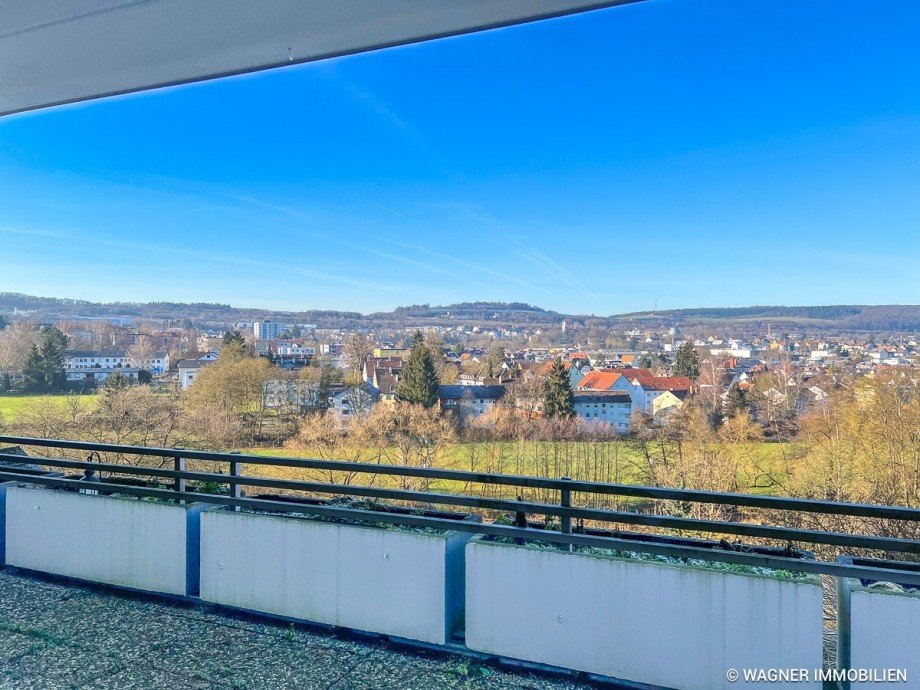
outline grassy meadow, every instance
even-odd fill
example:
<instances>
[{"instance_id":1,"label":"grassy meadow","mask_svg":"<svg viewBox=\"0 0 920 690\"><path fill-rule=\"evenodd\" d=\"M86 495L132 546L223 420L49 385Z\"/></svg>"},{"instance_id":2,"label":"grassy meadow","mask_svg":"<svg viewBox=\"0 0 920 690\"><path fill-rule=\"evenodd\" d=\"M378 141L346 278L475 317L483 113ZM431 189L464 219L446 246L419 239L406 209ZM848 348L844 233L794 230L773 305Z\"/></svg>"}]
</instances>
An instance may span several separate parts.
<instances>
[{"instance_id":1,"label":"grassy meadow","mask_svg":"<svg viewBox=\"0 0 920 690\"><path fill-rule=\"evenodd\" d=\"M15 423L31 412L39 410L51 405L63 410L67 408L73 396L65 394L1 394L0 399L0 423ZM97 396L92 394L78 396L82 410L89 410L95 403Z\"/></svg>"},{"instance_id":2,"label":"grassy meadow","mask_svg":"<svg viewBox=\"0 0 920 690\"><path fill-rule=\"evenodd\" d=\"M476 472L558 477L567 476L578 480L633 484L649 484L647 452L653 454L661 452L661 447L643 448L640 444L623 440L587 442L583 441L523 441L457 442L445 445L430 466ZM438 491L457 491L479 495L513 497L517 489L477 484L469 485L447 480L431 481L365 473L353 473L255 465L245 465L243 472L257 476ZM738 464L739 483L745 492L766 494L779 493L775 481L785 479L795 461L796 449L793 443L745 443ZM385 464L401 464L395 448L347 448L337 455L324 448L261 448L242 448L242 452L255 455L347 460ZM525 499L556 501L555 493L524 489Z\"/></svg>"}]
</instances>

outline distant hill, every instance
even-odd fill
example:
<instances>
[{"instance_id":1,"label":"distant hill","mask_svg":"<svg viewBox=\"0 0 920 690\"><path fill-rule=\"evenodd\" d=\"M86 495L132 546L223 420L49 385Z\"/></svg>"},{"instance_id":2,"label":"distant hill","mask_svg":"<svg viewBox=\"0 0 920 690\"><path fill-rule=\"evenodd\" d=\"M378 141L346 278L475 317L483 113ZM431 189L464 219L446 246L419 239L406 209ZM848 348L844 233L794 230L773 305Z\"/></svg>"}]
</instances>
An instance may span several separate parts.
<instances>
[{"instance_id":1,"label":"distant hill","mask_svg":"<svg viewBox=\"0 0 920 690\"><path fill-rule=\"evenodd\" d=\"M607 316L565 314L522 303L490 302L470 302L433 306L428 304L399 307L390 312L363 313L333 310L280 311L265 309L231 307L227 304L158 302L144 303L97 303L79 300L33 296L16 293L0 293L0 314L8 315L15 310L26 312L38 320L98 318L146 319L169 323L190 322L194 325L220 327L257 320L275 320L284 322L315 324L322 328L398 328L427 325L496 324L516 326L559 326L563 320L598 328L667 328L671 326L760 327L768 324L775 328L806 328L810 331L872 332L920 332L920 305L855 305L712 307L619 314Z\"/></svg>"},{"instance_id":2,"label":"distant hill","mask_svg":"<svg viewBox=\"0 0 920 690\"><path fill-rule=\"evenodd\" d=\"M827 305L823 306L769 306L696 308L653 312L639 312L611 317L620 322L634 321L679 322L688 324L756 322L770 323L775 326L786 325L809 325L813 327L825 327L848 331L920 331L920 305Z\"/></svg>"}]
</instances>

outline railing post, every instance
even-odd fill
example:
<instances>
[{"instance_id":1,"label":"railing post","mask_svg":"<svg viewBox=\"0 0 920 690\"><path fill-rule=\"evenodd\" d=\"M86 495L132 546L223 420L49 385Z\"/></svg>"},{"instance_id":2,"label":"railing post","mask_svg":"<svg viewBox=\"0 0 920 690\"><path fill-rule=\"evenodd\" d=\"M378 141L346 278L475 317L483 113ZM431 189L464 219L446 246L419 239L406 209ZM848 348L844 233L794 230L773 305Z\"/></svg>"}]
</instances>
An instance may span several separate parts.
<instances>
[{"instance_id":1,"label":"railing post","mask_svg":"<svg viewBox=\"0 0 920 690\"><path fill-rule=\"evenodd\" d=\"M174 470L177 472L185 472L186 468L186 462L184 457L180 456L176 456L174 459ZM186 479L183 477L176 477L174 483L174 490L178 492L186 492ZM186 500L180 499L178 500L179 505L184 505Z\"/></svg>"},{"instance_id":2,"label":"railing post","mask_svg":"<svg viewBox=\"0 0 920 690\"><path fill-rule=\"evenodd\" d=\"M571 508L571 490L566 488L561 489L560 505L564 508ZM572 530L571 522L571 518L568 514L561 517L561 533L566 534L571 534ZM572 551L572 544L562 544L562 549L566 551ZM567 481L571 481L571 477L562 477L562 480Z\"/></svg>"},{"instance_id":3,"label":"railing post","mask_svg":"<svg viewBox=\"0 0 920 690\"><path fill-rule=\"evenodd\" d=\"M235 461L230 461L229 474L232 477L241 477L242 473L240 467L240 463ZM241 498L242 494L241 485L235 482L230 482L230 493L233 498ZM233 506L234 511L239 512L240 510L240 506ZM239 455L241 451L232 451L232 454Z\"/></svg>"},{"instance_id":4,"label":"railing post","mask_svg":"<svg viewBox=\"0 0 920 690\"><path fill-rule=\"evenodd\" d=\"M514 527L527 529L527 524L526 513L519 511L515 511ZM518 545L524 545L524 540L520 538L515 538L514 543ZM516 501L523 502L523 496L519 495Z\"/></svg>"}]
</instances>

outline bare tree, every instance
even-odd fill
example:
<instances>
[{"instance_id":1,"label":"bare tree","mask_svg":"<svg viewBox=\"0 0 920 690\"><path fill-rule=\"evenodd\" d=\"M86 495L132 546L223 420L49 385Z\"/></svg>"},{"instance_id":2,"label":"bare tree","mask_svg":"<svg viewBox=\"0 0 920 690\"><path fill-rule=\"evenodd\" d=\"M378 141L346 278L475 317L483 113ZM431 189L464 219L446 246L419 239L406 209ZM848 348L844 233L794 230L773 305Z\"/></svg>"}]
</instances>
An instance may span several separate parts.
<instances>
[{"instance_id":1,"label":"bare tree","mask_svg":"<svg viewBox=\"0 0 920 690\"><path fill-rule=\"evenodd\" d=\"M8 373L15 377L22 374L31 347L37 342L38 334L38 329L36 325L30 322L16 322L0 332L0 373Z\"/></svg>"},{"instance_id":2,"label":"bare tree","mask_svg":"<svg viewBox=\"0 0 920 690\"><path fill-rule=\"evenodd\" d=\"M374 345L373 341L367 334L356 332L349 335L346 340L344 350L350 366L351 370L360 377L363 373L364 362L372 355Z\"/></svg>"}]
</instances>

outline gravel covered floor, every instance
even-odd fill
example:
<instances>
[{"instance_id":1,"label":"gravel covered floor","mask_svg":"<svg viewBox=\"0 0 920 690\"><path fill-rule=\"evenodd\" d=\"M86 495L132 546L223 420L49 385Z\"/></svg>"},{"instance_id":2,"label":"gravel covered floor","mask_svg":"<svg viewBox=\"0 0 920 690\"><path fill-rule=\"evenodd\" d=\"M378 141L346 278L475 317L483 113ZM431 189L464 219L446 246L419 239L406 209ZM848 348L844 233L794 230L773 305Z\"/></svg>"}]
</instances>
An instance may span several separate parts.
<instances>
[{"instance_id":1,"label":"gravel covered floor","mask_svg":"<svg viewBox=\"0 0 920 690\"><path fill-rule=\"evenodd\" d=\"M335 690L478 688L556 690L594 687L571 680L510 672L482 665L470 658L420 654L398 649L384 641L364 641L221 614L206 607L116 594L106 590L62 584L0 570L0 688L55 690L59 688L161 689L212 688Z\"/></svg>"}]
</instances>

